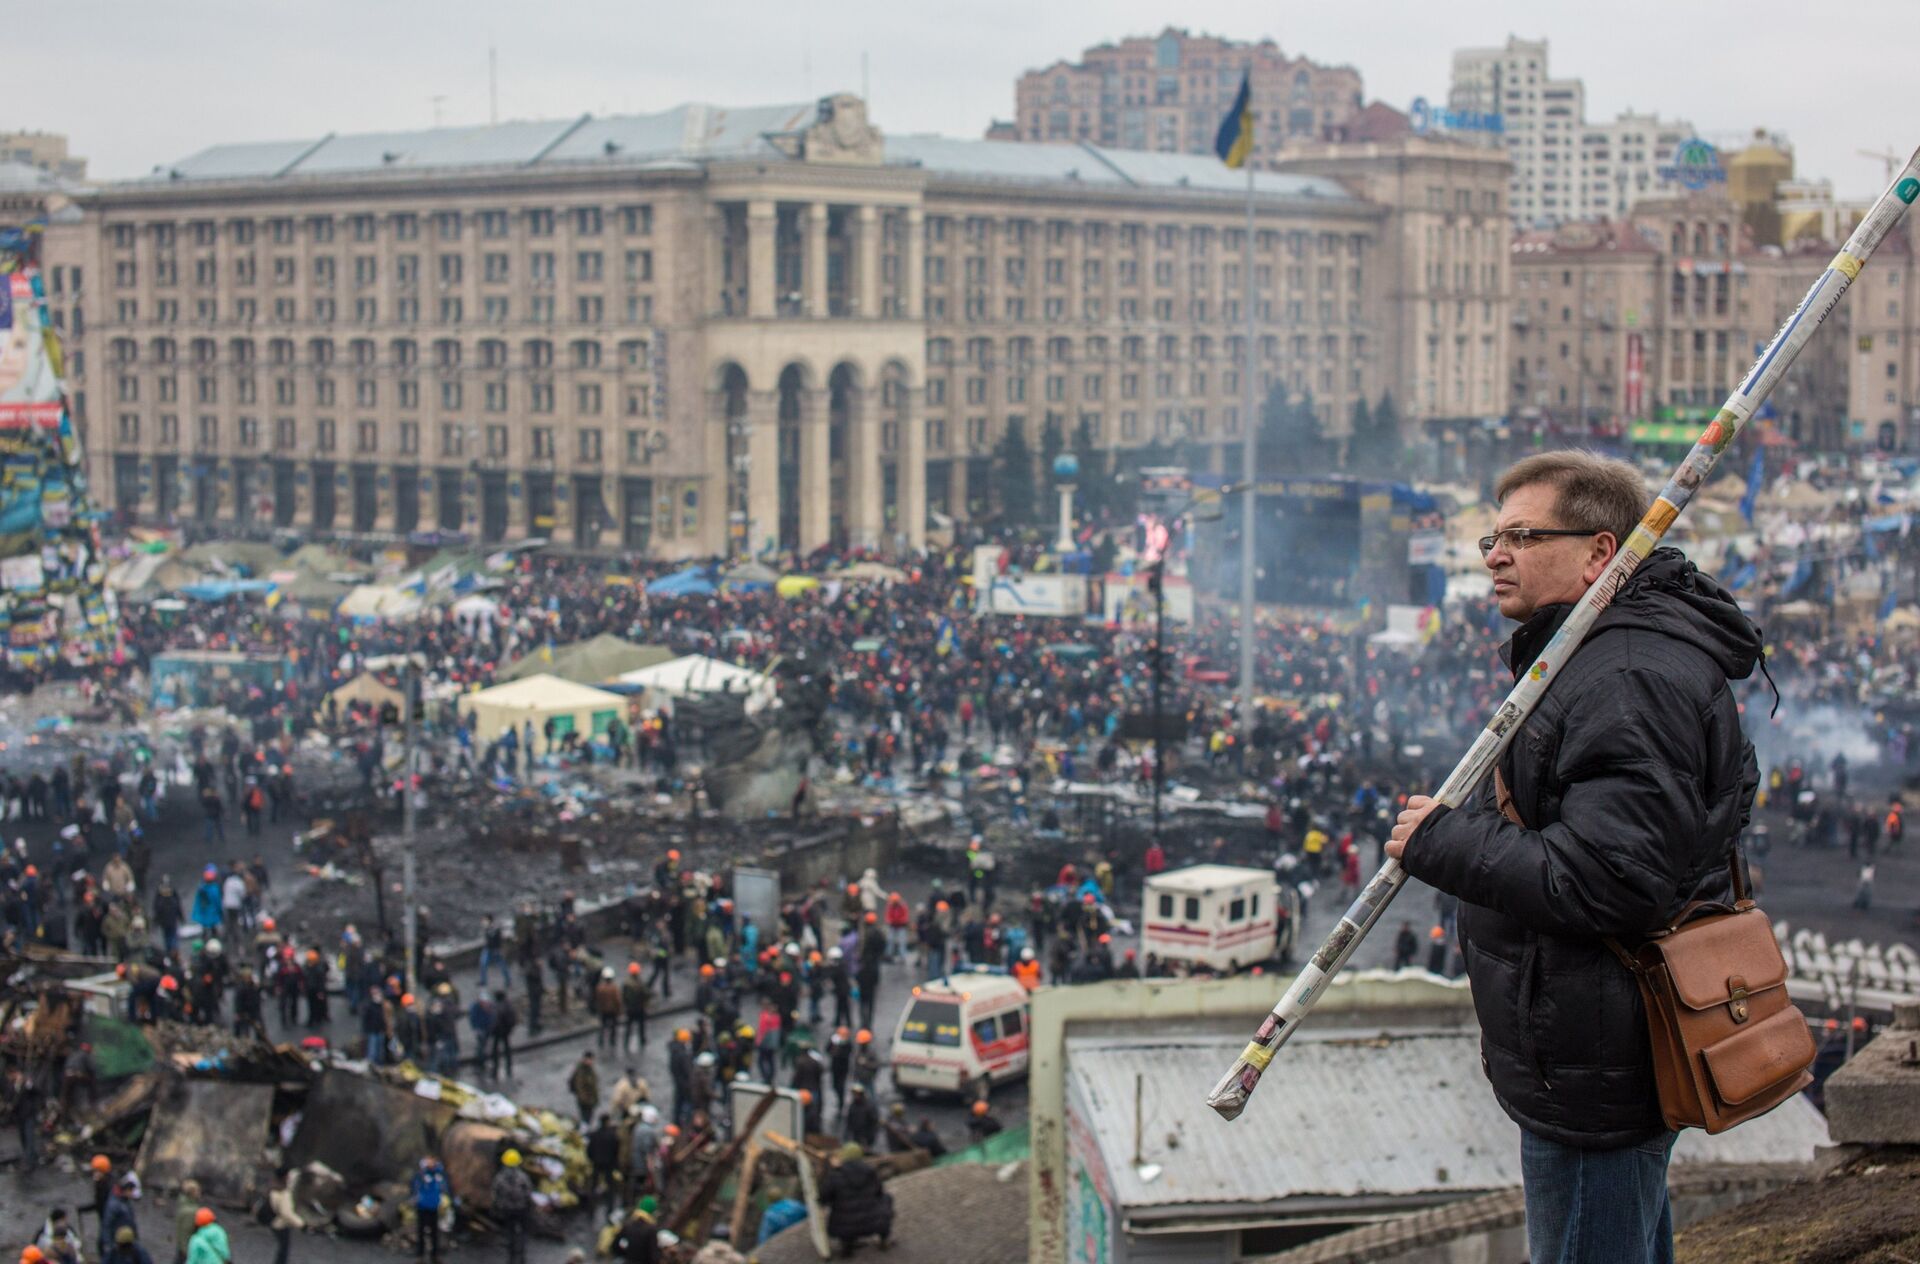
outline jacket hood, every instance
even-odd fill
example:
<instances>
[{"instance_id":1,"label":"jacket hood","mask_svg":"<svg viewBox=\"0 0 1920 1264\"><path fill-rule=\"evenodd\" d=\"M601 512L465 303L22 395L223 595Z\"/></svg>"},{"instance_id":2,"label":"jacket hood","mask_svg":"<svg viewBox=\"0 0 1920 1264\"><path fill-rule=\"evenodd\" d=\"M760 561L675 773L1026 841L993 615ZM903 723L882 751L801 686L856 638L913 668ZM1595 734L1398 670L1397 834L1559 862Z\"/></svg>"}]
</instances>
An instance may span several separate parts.
<instances>
[{"instance_id":1,"label":"jacket hood","mask_svg":"<svg viewBox=\"0 0 1920 1264\"><path fill-rule=\"evenodd\" d=\"M1764 650L1760 632L1724 587L1703 572L1674 547L1656 549L1632 575L1589 633L1589 639L1612 629L1629 628L1651 631L1691 644L1709 655L1730 681L1750 677ZM1516 630L1505 655L1516 672L1532 662L1574 607L1569 603L1544 606Z\"/></svg>"}]
</instances>

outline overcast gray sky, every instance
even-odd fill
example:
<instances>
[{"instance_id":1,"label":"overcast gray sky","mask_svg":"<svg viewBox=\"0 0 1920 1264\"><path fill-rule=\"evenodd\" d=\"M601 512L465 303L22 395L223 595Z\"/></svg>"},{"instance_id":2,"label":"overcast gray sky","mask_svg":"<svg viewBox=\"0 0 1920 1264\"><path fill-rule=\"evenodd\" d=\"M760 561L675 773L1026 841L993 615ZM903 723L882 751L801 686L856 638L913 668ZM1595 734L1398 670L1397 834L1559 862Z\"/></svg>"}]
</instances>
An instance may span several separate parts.
<instances>
[{"instance_id":1,"label":"overcast gray sky","mask_svg":"<svg viewBox=\"0 0 1920 1264\"><path fill-rule=\"evenodd\" d=\"M991 118L1011 115L1014 77L1099 42L1177 25L1236 38L1274 37L1287 52L1359 67L1369 96L1403 107L1415 96L1443 97L1453 48L1502 44L1509 34L1550 38L1553 73L1584 78L1590 119L1631 107L1685 119L1708 133L1762 126L1787 131L1796 145L1798 175L1830 178L1843 196L1871 196L1882 188L1883 166L1855 152L1920 145L1920 108L1913 91L1920 8L1913 0L1851 0L1815 18L1805 0L1618 0L1439 4L1396 0L1271 5L1210 0L718 0L682 5L650 0L172 0L64 0L10 25L4 126L66 132L97 178L131 177L215 143L431 126L438 106L446 123L485 122L488 110L487 48L497 46L502 118L650 111L693 100L729 105L795 100L860 86L864 51L876 122L885 129L977 137Z\"/></svg>"}]
</instances>

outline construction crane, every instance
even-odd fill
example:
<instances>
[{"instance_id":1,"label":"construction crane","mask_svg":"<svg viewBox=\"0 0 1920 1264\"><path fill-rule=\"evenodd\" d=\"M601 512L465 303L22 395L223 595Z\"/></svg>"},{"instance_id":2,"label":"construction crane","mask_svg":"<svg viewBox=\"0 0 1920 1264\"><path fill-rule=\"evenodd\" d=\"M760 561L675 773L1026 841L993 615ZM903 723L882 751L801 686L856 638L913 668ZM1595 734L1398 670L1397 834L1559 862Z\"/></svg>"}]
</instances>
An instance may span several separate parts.
<instances>
[{"instance_id":1,"label":"construction crane","mask_svg":"<svg viewBox=\"0 0 1920 1264\"><path fill-rule=\"evenodd\" d=\"M1876 151L1861 149L1856 152L1860 156L1882 161L1885 169L1885 181L1891 183L1894 171L1904 163L1905 157L1890 150Z\"/></svg>"}]
</instances>

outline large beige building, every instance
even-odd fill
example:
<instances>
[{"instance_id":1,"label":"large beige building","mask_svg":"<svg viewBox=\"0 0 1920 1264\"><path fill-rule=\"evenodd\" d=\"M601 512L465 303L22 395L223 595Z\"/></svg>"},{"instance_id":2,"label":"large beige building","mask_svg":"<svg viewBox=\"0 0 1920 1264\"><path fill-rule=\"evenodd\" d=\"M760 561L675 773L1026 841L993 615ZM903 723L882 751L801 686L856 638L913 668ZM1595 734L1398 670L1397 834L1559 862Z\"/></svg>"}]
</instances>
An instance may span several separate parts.
<instances>
[{"instance_id":1,"label":"large beige building","mask_svg":"<svg viewBox=\"0 0 1920 1264\"><path fill-rule=\"evenodd\" d=\"M84 182L86 178L86 159L69 154L68 138L61 134L31 131L0 131L0 162L18 163L34 167L72 183Z\"/></svg>"},{"instance_id":2,"label":"large beige building","mask_svg":"<svg viewBox=\"0 0 1920 1264\"><path fill-rule=\"evenodd\" d=\"M892 548L918 545L930 515L977 516L995 509L992 448L1016 424L1035 447L1049 423L1066 436L1083 427L1114 457L1177 441L1215 462L1240 441L1244 177L1209 158L879 134L854 96L811 104L734 110L689 105L662 114L223 146L84 197L85 222L47 245L55 312L77 338L73 380L98 500L129 515L361 534L460 531L487 540L551 534L576 547L681 556L846 542ZM1439 141L1321 156L1323 170L1260 175L1255 198L1258 386L1312 394L1330 431L1342 431L1355 403L1393 389L1404 417L1499 412L1442 329L1466 307L1473 358L1499 281L1453 272L1452 242L1497 215L1504 161L1477 150L1463 167ZM1474 235L1459 265L1504 267L1505 238L1484 249ZM1400 171L1375 201L1357 193L1372 162ZM1434 354L1410 371L1403 348Z\"/></svg>"},{"instance_id":3,"label":"large beige building","mask_svg":"<svg viewBox=\"0 0 1920 1264\"><path fill-rule=\"evenodd\" d=\"M1511 221L1505 204L1510 163L1499 151L1446 140L1410 136L1394 141L1354 144L1293 145L1280 160L1281 171L1334 177L1370 203L1387 209L1369 303L1391 317L1383 323L1381 352L1384 380L1402 416L1418 421L1495 420L1508 410L1503 370L1508 356Z\"/></svg>"},{"instance_id":4,"label":"large beige building","mask_svg":"<svg viewBox=\"0 0 1920 1264\"><path fill-rule=\"evenodd\" d=\"M1688 443L1742 378L1833 256L1834 245L1799 241L1786 248L1754 245L1735 201L1705 193L1640 204L1629 221L1573 224L1516 238L1512 246L1514 287L1511 395L1515 414L1541 419L1567 434L1625 434L1642 442ZM1864 443L1911 447L1920 437L1913 411L1920 364L1910 297L1915 281L1911 241L1904 227L1886 241L1832 318L1838 328L1810 343L1771 400L1780 434L1823 450Z\"/></svg>"},{"instance_id":5,"label":"large beige building","mask_svg":"<svg viewBox=\"0 0 1920 1264\"><path fill-rule=\"evenodd\" d=\"M1157 36L1138 36L1085 49L1079 62L1060 61L1022 75L1016 84L1015 121L990 133L997 138L1025 141L1079 141L1117 148L1211 155L1218 126L1234 100L1244 74L1251 74L1257 161L1269 165L1288 141L1333 139L1362 106L1362 76L1351 66L1326 66L1302 57L1289 57L1272 41L1235 41L1169 27Z\"/></svg>"}]
</instances>

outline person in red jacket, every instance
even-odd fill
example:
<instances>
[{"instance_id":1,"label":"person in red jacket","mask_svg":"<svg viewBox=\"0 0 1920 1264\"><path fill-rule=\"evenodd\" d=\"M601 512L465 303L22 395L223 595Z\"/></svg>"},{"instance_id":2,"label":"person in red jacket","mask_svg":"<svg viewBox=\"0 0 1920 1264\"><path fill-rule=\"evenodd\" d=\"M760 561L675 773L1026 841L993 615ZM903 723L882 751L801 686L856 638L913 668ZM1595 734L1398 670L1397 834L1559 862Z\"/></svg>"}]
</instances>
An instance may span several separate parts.
<instances>
[{"instance_id":1,"label":"person in red jacket","mask_svg":"<svg viewBox=\"0 0 1920 1264\"><path fill-rule=\"evenodd\" d=\"M1150 876L1163 872L1167 867L1165 852L1157 840L1150 844L1145 854L1144 861L1145 873Z\"/></svg>"},{"instance_id":2,"label":"person in red jacket","mask_svg":"<svg viewBox=\"0 0 1920 1264\"><path fill-rule=\"evenodd\" d=\"M884 912L884 917L887 930L887 953L890 960L902 962L907 960L909 952L909 929L912 919L911 910L899 891L888 894Z\"/></svg>"}]
</instances>

